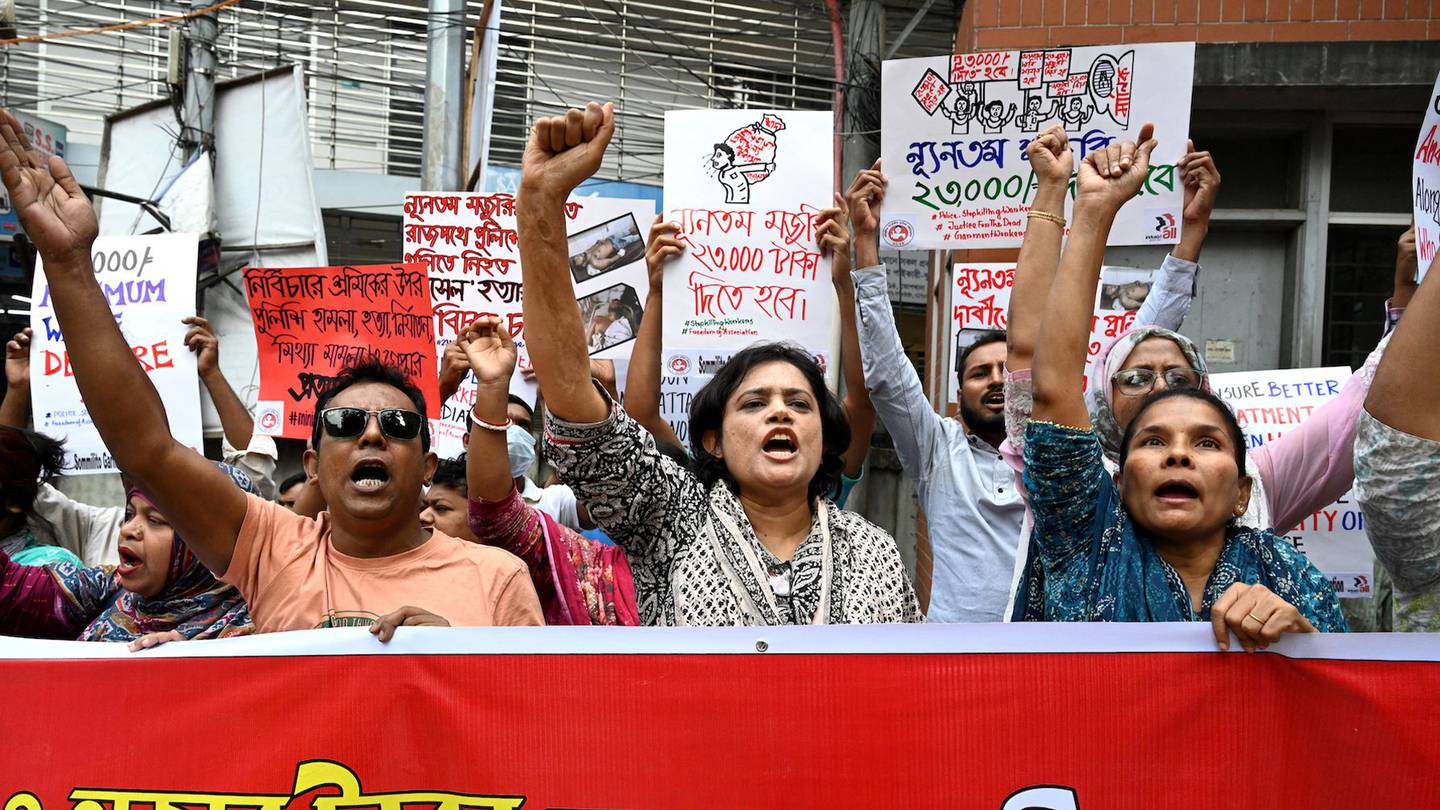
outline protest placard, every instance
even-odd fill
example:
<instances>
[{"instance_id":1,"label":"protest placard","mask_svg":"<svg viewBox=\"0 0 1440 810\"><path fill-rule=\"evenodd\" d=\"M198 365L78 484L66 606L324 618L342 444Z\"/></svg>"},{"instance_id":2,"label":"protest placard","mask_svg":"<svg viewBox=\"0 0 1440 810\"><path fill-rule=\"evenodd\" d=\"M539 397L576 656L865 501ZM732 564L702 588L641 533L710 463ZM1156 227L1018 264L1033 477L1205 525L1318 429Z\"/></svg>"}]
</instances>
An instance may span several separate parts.
<instances>
[{"instance_id":1,"label":"protest placard","mask_svg":"<svg viewBox=\"0 0 1440 810\"><path fill-rule=\"evenodd\" d=\"M522 285L514 195L506 193L464 193L422 192L406 194L403 236L404 261L423 264L429 272L429 289L434 308L436 351L440 355L465 325L484 314L504 318L520 354L510 390L534 404L537 386L522 375L530 367L524 337ZM597 197L572 197L565 206L570 270L592 358L617 359L628 357L641 321L649 284L643 251L655 210L653 201ZM467 415L474 403L474 378L468 373L459 390L443 407L434 429L437 451L445 458L461 453Z\"/></svg>"},{"instance_id":2,"label":"protest placard","mask_svg":"<svg viewBox=\"0 0 1440 810\"><path fill-rule=\"evenodd\" d=\"M678 224L687 251L665 269L664 337L666 373L677 376L713 374L735 351L762 340L794 340L826 365L832 338L833 291L828 260L819 253L814 226L815 215L832 203L832 113L746 110L667 111L665 121L665 218Z\"/></svg>"},{"instance_id":3,"label":"protest placard","mask_svg":"<svg viewBox=\"0 0 1440 810\"><path fill-rule=\"evenodd\" d=\"M970 53L883 62L881 156L889 184L881 219L881 246L898 249L1020 247L1036 182L1024 149L1039 133L1056 124L1065 126L1076 161L1114 141L1135 139L1143 122L1154 122L1159 143L1139 197L1122 208L1109 235L1109 245L1177 243L1184 187L1174 165L1185 152L1190 110L1194 54L1193 42Z\"/></svg>"},{"instance_id":4,"label":"protest placard","mask_svg":"<svg viewBox=\"0 0 1440 810\"><path fill-rule=\"evenodd\" d=\"M1010 298L1016 269L1014 263L965 263L956 261L952 267L951 326L952 367L949 372L949 402L956 403L960 400L959 361L961 352L985 332L1007 328ZM1097 292L1086 370L1088 376L1090 364L1110 341L1133 326L1136 314L1149 293L1155 271L1106 266L1102 268L1101 279Z\"/></svg>"},{"instance_id":5,"label":"protest placard","mask_svg":"<svg viewBox=\"0 0 1440 810\"><path fill-rule=\"evenodd\" d=\"M1440 239L1440 76L1438 76L1430 94L1413 161L1413 212L1418 263L1417 282L1423 278L1437 254L1437 243Z\"/></svg>"},{"instance_id":6,"label":"protest placard","mask_svg":"<svg viewBox=\"0 0 1440 810\"><path fill-rule=\"evenodd\" d=\"M199 386L195 355L183 344L189 327L181 320L195 314L198 237L194 234L165 234L144 236L101 236L95 242L91 250L96 278L135 357L145 371L163 400L172 437L200 453L203 447ZM118 472L118 468L96 430L75 383L68 349L54 312L42 260L38 258L31 293L31 391L36 430L65 441L66 474L94 474Z\"/></svg>"},{"instance_id":7,"label":"protest placard","mask_svg":"<svg viewBox=\"0 0 1440 810\"><path fill-rule=\"evenodd\" d=\"M342 367L373 358L398 368L425 394L430 419L439 416L438 379L431 305L425 268L417 264L349 267L291 268L250 268L245 271L246 288L256 335L261 379L255 422L257 433L307 440L312 434L315 398L327 388Z\"/></svg>"},{"instance_id":8,"label":"protest placard","mask_svg":"<svg viewBox=\"0 0 1440 810\"><path fill-rule=\"evenodd\" d=\"M1337 395L1352 373L1348 367L1235 372L1210 375L1212 390L1231 405L1247 437L1250 451L1268 444L1297 427ZM1348 491L1341 499L1308 517L1285 536L1330 578L1338 596L1364 598L1372 597L1373 552L1364 531L1363 513Z\"/></svg>"}]
</instances>

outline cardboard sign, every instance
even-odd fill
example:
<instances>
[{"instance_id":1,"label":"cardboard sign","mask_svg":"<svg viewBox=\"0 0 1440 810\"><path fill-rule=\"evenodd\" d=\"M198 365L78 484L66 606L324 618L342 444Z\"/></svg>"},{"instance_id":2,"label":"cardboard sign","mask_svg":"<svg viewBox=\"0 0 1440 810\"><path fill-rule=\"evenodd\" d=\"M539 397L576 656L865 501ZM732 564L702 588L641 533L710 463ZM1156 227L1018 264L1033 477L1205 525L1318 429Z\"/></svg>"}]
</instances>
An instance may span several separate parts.
<instances>
[{"instance_id":1,"label":"cardboard sign","mask_svg":"<svg viewBox=\"0 0 1440 810\"><path fill-rule=\"evenodd\" d=\"M1423 278L1437 254L1437 244L1440 240L1440 76L1438 76L1429 98L1413 161L1413 214L1416 233L1416 243L1418 262L1417 283Z\"/></svg>"},{"instance_id":2,"label":"cardboard sign","mask_svg":"<svg viewBox=\"0 0 1440 810\"><path fill-rule=\"evenodd\" d=\"M1297 427L1337 395L1352 373L1348 367L1222 373L1211 375L1211 389L1231 405L1247 437L1251 451L1272 441ZM1373 551L1364 530L1364 515L1348 491L1340 500L1307 518L1285 537L1331 578L1339 597L1368 598L1373 595Z\"/></svg>"},{"instance_id":3,"label":"cardboard sign","mask_svg":"<svg viewBox=\"0 0 1440 810\"><path fill-rule=\"evenodd\" d=\"M959 363L960 353L986 331L1001 330L1007 328L1010 297L1014 283L1015 267L1013 263L956 263L952 267L950 336L952 349L952 367L948 374L950 403L958 403L960 394ZM1086 369L1087 378L1090 364L1113 339L1134 326L1136 314L1149 294L1155 271L1106 266L1102 268L1100 284L1097 291Z\"/></svg>"},{"instance_id":4,"label":"cardboard sign","mask_svg":"<svg viewBox=\"0 0 1440 810\"><path fill-rule=\"evenodd\" d=\"M862 810L897 807L1008 810L1276 808L1339 810L1435 807L1440 752L1426 707L1440 690L1436 634L1289 634L1264 653L1218 652L1209 623L1090 624L1085 623L727 628L400 628L387 646L357 627L169 644L136 654L118 644L0 639L0 675L10 695L5 728L15 741L0 754L0 798L10 810L287 810L518 810L628 808L636 810ZM178 722L221 735L215 742L146 747L146 754L96 741L96 685L105 685L104 721L137 741L175 739ZM644 754L618 764L582 741L617 741L617 723L626 740L643 741ZM756 684L804 684L777 710L775 691ZM576 700L577 684L604 687L604 701ZM382 685L403 698L403 711L375 694ZM779 779L742 776L773 773L778 763L794 763Z\"/></svg>"},{"instance_id":5,"label":"cardboard sign","mask_svg":"<svg viewBox=\"0 0 1440 810\"><path fill-rule=\"evenodd\" d=\"M538 388L522 374L530 366L524 336L522 283L514 195L506 193L462 193L421 192L406 195L404 214L404 259L426 266L434 309L436 352L440 356L463 328L478 316L495 315L504 319L520 353L511 390L534 405ZM573 197L566 204L569 269L581 310L591 357L599 359L622 359L628 357L641 321L649 284L643 250L655 212L653 201L595 197ZM434 428L436 451L443 457L458 456L475 394L473 375L468 373L457 394L444 404Z\"/></svg>"},{"instance_id":6,"label":"cardboard sign","mask_svg":"<svg viewBox=\"0 0 1440 810\"><path fill-rule=\"evenodd\" d=\"M196 357L183 343L189 328L181 320L195 314L198 237L194 233L144 236L101 236L91 247L95 276L135 357L145 371L163 401L172 437L200 453L204 449ZM35 430L65 441L66 475L112 473L119 471L93 423L75 383L67 346L54 313L42 260L38 259L31 294L31 383Z\"/></svg>"},{"instance_id":7,"label":"cardboard sign","mask_svg":"<svg viewBox=\"0 0 1440 810\"><path fill-rule=\"evenodd\" d=\"M438 374L429 290L424 266L414 264L307 268L248 268L244 275L257 340L261 382L254 425L258 433L306 440L312 436L315 401L344 366L373 358L400 369L425 395L430 419L439 415Z\"/></svg>"},{"instance_id":8,"label":"cardboard sign","mask_svg":"<svg viewBox=\"0 0 1440 810\"><path fill-rule=\"evenodd\" d=\"M1122 208L1109 235L1109 245L1177 243L1184 188L1174 166L1186 149L1195 46L1193 42L989 52L885 61L882 67L882 165L890 183L880 219L882 246L895 249L1019 248L1036 184L1025 150L1030 141L1050 126L1064 125L1077 161L1117 140L1134 140L1144 122L1154 122L1159 143L1140 196Z\"/></svg>"},{"instance_id":9,"label":"cardboard sign","mask_svg":"<svg viewBox=\"0 0 1440 810\"><path fill-rule=\"evenodd\" d=\"M665 270L664 340L667 375L711 374L735 352L761 340L795 341L826 364L831 338L834 301L829 259L820 255L813 221L820 210L831 205L833 114L826 112L747 110L667 111L665 121L665 218L678 223L686 251Z\"/></svg>"}]
</instances>

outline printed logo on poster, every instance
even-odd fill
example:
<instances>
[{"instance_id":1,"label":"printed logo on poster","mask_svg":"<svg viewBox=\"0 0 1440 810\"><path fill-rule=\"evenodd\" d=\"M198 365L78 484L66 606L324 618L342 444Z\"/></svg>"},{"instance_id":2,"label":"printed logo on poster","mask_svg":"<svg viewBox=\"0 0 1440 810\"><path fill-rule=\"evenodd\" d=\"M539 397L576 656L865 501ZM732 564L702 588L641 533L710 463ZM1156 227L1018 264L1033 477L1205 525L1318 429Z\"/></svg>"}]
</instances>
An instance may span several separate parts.
<instances>
[{"instance_id":1,"label":"printed logo on poster","mask_svg":"<svg viewBox=\"0 0 1440 810\"><path fill-rule=\"evenodd\" d=\"M269 400L257 401L255 419L256 430L261 434L269 436L279 436L283 434L284 411L284 401Z\"/></svg>"},{"instance_id":2,"label":"printed logo on poster","mask_svg":"<svg viewBox=\"0 0 1440 810\"><path fill-rule=\"evenodd\" d=\"M915 228L912 221L908 218L897 217L888 221L885 225L883 234L887 246L894 248L901 249L909 246L915 240Z\"/></svg>"},{"instance_id":3,"label":"printed logo on poster","mask_svg":"<svg viewBox=\"0 0 1440 810\"><path fill-rule=\"evenodd\" d=\"M688 374L692 366L690 358L685 355L674 355L669 362L669 367L672 373L679 375L683 375Z\"/></svg>"},{"instance_id":4,"label":"printed logo on poster","mask_svg":"<svg viewBox=\"0 0 1440 810\"><path fill-rule=\"evenodd\" d=\"M1165 243L1175 243L1179 237L1178 220L1172 212L1164 209L1151 209L1148 213L1153 224L1151 232L1146 235L1146 242Z\"/></svg>"}]
</instances>

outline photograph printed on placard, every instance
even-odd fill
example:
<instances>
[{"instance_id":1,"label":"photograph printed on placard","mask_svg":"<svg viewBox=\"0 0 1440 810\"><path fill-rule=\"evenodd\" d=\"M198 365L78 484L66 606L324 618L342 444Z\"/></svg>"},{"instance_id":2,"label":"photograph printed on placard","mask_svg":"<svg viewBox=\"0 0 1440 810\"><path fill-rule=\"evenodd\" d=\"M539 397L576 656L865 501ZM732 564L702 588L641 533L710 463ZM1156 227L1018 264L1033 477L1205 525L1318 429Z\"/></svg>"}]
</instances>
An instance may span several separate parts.
<instances>
[{"instance_id":1,"label":"photograph printed on placard","mask_svg":"<svg viewBox=\"0 0 1440 810\"><path fill-rule=\"evenodd\" d=\"M633 215L626 214L569 236L570 269L574 280L577 284L591 280L643 258L645 249L645 240Z\"/></svg>"},{"instance_id":2,"label":"photograph printed on placard","mask_svg":"<svg viewBox=\"0 0 1440 810\"><path fill-rule=\"evenodd\" d=\"M618 284L579 299L579 303L589 349L592 354L624 343L635 338L643 315L643 310L638 294L630 284Z\"/></svg>"}]
</instances>

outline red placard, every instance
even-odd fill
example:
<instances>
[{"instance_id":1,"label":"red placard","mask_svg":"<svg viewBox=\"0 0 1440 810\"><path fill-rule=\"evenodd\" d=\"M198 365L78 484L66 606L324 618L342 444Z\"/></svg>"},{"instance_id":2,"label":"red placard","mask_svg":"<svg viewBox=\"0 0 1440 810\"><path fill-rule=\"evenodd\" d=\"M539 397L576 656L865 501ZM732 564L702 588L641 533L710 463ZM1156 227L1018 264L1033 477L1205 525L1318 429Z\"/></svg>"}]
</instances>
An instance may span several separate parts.
<instances>
[{"instance_id":1,"label":"red placard","mask_svg":"<svg viewBox=\"0 0 1440 810\"><path fill-rule=\"evenodd\" d=\"M431 420L439 417L438 378L432 303L426 270L421 264L303 268L248 268L244 273L257 342L261 381L255 419L257 432L297 439L310 438L315 400L344 366L372 357L399 368L424 392Z\"/></svg>"}]
</instances>

